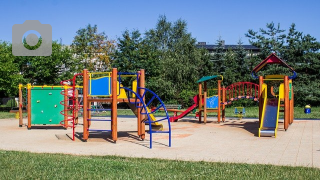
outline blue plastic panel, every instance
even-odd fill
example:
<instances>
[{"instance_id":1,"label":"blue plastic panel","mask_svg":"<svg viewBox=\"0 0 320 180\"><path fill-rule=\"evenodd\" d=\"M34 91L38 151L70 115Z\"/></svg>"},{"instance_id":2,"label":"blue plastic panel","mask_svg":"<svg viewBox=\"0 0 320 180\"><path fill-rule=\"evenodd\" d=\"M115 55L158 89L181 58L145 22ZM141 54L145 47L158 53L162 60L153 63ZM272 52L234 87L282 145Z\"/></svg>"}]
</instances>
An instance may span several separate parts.
<instances>
[{"instance_id":1,"label":"blue plastic panel","mask_svg":"<svg viewBox=\"0 0 320 180\"><path fill-rule=\"evenodd\" d=\"M207 98L207 104L206 108L218 108L218 96L214 96Z\"/></svg>"},{"instance_id":2,"label":"blue plastic panel","mask_svg":"<svg viewBox=\"0 0 320 180\"><path fill-rule=\"evenodd\" d=\"M111 78L109 77L103 77L101 78L93 79L89 80L89 88L88 90L90 95L93 96L110 96L111 94Z\"/></svg>"}]
</instances>

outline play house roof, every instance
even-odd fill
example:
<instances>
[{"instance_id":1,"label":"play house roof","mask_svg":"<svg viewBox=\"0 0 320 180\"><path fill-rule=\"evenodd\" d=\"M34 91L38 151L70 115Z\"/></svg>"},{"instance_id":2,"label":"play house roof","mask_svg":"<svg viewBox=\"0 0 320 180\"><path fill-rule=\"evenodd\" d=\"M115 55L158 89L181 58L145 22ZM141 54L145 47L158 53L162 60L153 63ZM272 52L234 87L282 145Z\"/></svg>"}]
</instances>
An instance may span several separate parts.
<instances>
[{"instance_id":1,"label":"play house roof","mask_svg":"<svg viewBox=\"0 0 320 180\"><path fill-rule=\"evenodd\" d=\"M221 75L214 75L212 76L205 76L198 80L197 83L205 82L206 81L219 77L221 77Z\"/></svg>"},{"instance_id":2,"label":"play house roof","mask_svg":"<svg viewBox=\"0 0 320 180\"><path fill-rule=\"evenodd\" d=\"M275 55L277 54L273 53L270 55L264 60L260 63L253 69L251 73L253 77L258 78L256 74L258 72L264 67L268 64L279 64L290 69L294 74L294 75L289 78L295 78L296 74L296 73L292 67L290 67L287 63L282 60L277 56Z\"/></svg>"}]
</instances>

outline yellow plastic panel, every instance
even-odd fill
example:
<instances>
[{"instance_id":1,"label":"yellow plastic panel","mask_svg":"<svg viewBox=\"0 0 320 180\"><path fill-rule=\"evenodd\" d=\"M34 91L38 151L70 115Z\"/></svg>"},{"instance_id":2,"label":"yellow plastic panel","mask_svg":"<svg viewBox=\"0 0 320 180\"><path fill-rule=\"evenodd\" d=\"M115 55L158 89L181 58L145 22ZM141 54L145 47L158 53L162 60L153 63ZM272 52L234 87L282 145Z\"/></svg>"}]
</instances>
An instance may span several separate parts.
<instances>
[{"instance_id":1,"label":"yellow plastic panel","mask_svg":"<svg viewBox=\"0 0 320 180\"><path fill-rule=\"evenodd\" d=\"M279 87L279 95L280 99L283 99L284 97L284 85L282 82Z\"/></svg>"},{"instance_id":2,"label":"yellow plastic panel","mask_svg":"<svg viewBox=\"0 0 320 180\"><path fill-rule=\"evenodd\" d=\"M137 93L136 91L137 89L137 80L134 80L132 83L132 90ZM135 94L133 92L132 97L135 98Z\"/></svg>"},{"instance_id":3,"label":"yellow plastic panel","mask_svg":"<svg viewBox=\"0 0 320 180\"><path fill-rule=\"evenodd\" d=\"M126 99L127 98L126 94L125 89L121 89L120 91L120 95L118 97L118 99ZM117 94L119 94L119 82L117 80ZM120 86L123 87L122 84Z\"/></svg>"}]
</instances>

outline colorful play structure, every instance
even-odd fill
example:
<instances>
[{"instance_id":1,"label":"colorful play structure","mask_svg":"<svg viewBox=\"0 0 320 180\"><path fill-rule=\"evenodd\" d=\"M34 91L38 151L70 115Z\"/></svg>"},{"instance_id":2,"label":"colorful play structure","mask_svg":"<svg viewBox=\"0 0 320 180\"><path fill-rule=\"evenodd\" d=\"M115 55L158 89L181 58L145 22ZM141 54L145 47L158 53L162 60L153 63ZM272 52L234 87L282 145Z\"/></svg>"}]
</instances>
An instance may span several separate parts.
<instances>
[{"instance_id":1,"label":"colorful play structure","mask_svg":"<svg viewBox=\"0 0 320 180\"><path fill-rule=\"evenodd\" d=\"M198 80L199 94L193 97L194 104L186 110L174 109L168 109L176 114L169 118L166 107L160 98L152 91L145 87L145 74L143 69L135 73L126 73L118 72L116 68L112 68L112 72L89 72L85 69L82 73L77 74L71 79L61 82L61 86L33 86L29 83L27 86L19 85L19 110L20 114L19 127L23 125L22 115L23 101L23 88L27 89L28 130L34 125L58 125L66 128L71 127L73 131L72 139L75 140L75 127L78 123L80 109L83 109L83 127L82 140L87 141L91 132L110 132L113 141L117 142L117 104L121 102L126 102L137 117L137 129L138 135L143 141L145 138L145 125L149 125L150 143L150 148L152 148L152 133L169 133L169 146L171 146L171 129L170 122L176 122L198 108L196 114L200 122L207 123L207 113L212 112L217 113L217 122L225 122L225 107L234 101L242 99L249 99L259 102L259 125L258 136L277 136L277 132L280 112L284 112L284 129L287 130L289 125L293 123L294 95L292 81L297 75L292 68L273 53L254 68L251 73L253 77L259 79L259 84L248 82L236 82L226 87L221 86L223 79L222 75L205 76ZM279 64L289 69L293 74L292 76L280 75L273 75L257 76L258 72L264 68L267 64ZM90 128L91 124L96 121L103 121L110 122L110 129L94 129ZM91 113L99 111L111 111L111 118L95 116ZM111 109L93 107L94 103L111 103ZM131 89L122 85L122 78L131 78L132 84ZM153 114L159 110L164 110L166 114L164 118L156 119ZM208 82L213 79L217 79L217 88L208 88ZM163 131L163 125L159 122L167 122L169 130ZM236 108L234 112L242 115L246 110ZM83 98L79 102L79 97Z\"/></svg>"},{"instance_id":2,"label":"colorful play structure","mask_svg":"<svg viewBox=\"0 0 320 180\"><path fill-rule=\"evenodd\" d=\"M23 106L27 106L28 121L27 126L28 129L31 129L32 125L40 124L45 125L60 125L61 119L60 112L64 110L64 107L60 103L64 98L60 93L64 90L65 86L32 86L30 83L25 86L19 83L19 127L22 127L23 124L22 111ZM22 91L25 87L27 90L26 94L26 98L28 103L23 103L23 93Z\"/></svg>"},{"instance_id":3,"label":"colorful play structure","mask_svg":"<svg viewBox=\"0 0 320 180\"><path fill-rule=\"evenodd\" d=\"M27 86L19 85L19 109L20 115L19 126L23 126L22 109L24 105L22 88L27 88L27 98L28 122L28 129L35 125L54 125L61 126L65 128L71 127L73 131L72 134L72 139L75 140L75 128L78 123L79 115L79 111L83 108L83 127L82 140L87 141L89 137L90 133L105 132L110 132L113 142L116 142L118 137L117 124L117 104L121 102L126 102L137 117L137 129L138 135L143 141L145 138L145 124L149 127L148 133L150 134L150 148L152 148L152 137L153 133L167 133L169 136L169 147L171 147L171 129L169 117L165 106L161 99L152 91L145 87L145 74L143 69L135 73L126 73L118 72L116 68L112 68L112 72L90 72L86 69L81 73L75 75L72 79L66 80L61 82L61 86L33 86L29 83ZM109 128L97 129L90 128L91 124L96 121L110 122ZM111 118L91 115L93 111L111 111ZM95 102L111 103L111 108L107 109L103 108L91 108ZM165 110L166 116L159 119L154 118L154 113L160 108ZM122 78L129 78L133 79L131 88L122 86ZM159 122L168 122L167 130L163 130L163 125ZM151 105L157 108L150 110ZM80 96L83 101L78 101ZM79 86L78 82L82 83Z\"/></svg>"},{"instance_id":4,"label":"colorful play structure","mask_svg":"<svg viewBox=\"0 0 320 180\"><path fill-rule=\"evenodd\" d=\"M292 80L296 78L297 74L292 68L273 53L269 56L263 61L254 68L251 73L253 77L259 79L259 87L260 85L259 94L259 137L264 136L275 136L276 138L280 111L284 113L284 130L286 131L293 122L294 116L294 97ZM289 69L293 74L292 76L280 75L273 75L257 76L257 73L268 64L278 64ZM275 92L276 86L278 87L278 92Z\"/></svg>"},{"instance_id":5,"label":"colorful play structure","mask_svg":"<svg viewBox=\"0 0 320 180\"><path fill-rule=\"evenodd\" d=\"M217 112L217 121L220 123L225 121L225 106L230 104L234 101L241 99L249 99L259 102L259 136L276 136L277 132L279 116L280 111L284 113L284 129L288 130L289 124L293 123L293 101L294 97L293 90L292 81L296 76L296 72L288 65L273 53L252 70L253 77L259 79L259 85L251 82L237 82L225 87L221 85L223 78L221 75L207 76L203 77L199 80L197 82L199 86L199 94L193 97L194 104L185 111L176 111L181 113L178 115L170 118L170 122L175 122L184 117L197 108L198 108L196 115L199 119L199 122L202 122L202 113L203 115L203 122L207 123L207 112ZM292 76L278 75L271 75L259 76L255 75L267 64L278 64L290 69L293 74ZM208 81L214 79L222 77L217 82L217 88L213 89L209 89L207 86ZM278 83L278 94L274 91L278 81L283 83ZM210 93L210 91L214 91L217 93ZM267 85L271 83L272 85Z\"/></svg>"},{"instance_id":6,"label":"colorful play structure","mask_svg":"<svg viewBox=\"0 0 320 180\"><path fill-rule=\"evenodd\" d=\"M223 75L214 75L212 76L205 76L201 78L201 79L197 81L199 89L199 94L194 97L194 104L186 110L179 115L175 117L171 117L170 120L171 122L175 122L182 118L191 112L198 107L198 110L195 116L199 118L199 122L202 122L202 113L203 115L203 122L206 123L207 121L207 113L212 112L217 113L217 121L220 123L225 121L225 106L230 104L234 101L241 99L251 99L258 102L259 89L259 85L254 83L248 82L237 82L226 87L221 86L223 79ZM217 82L217 88L208 88L208 81L212 80L217 78L221 78Z\"/></svg>"},{"instance_id":7,"label":"colorful play structure","mask_svg":"<svg viewBox=\"0 0 320 180\"><path fill-rule=\"evenodd\" d=\"M234 113L236 117L237 117L241 120L243 117L243 115L244 117L246 113L245 108L246 107L235 107Z\"/></svg>"}]
</instances>

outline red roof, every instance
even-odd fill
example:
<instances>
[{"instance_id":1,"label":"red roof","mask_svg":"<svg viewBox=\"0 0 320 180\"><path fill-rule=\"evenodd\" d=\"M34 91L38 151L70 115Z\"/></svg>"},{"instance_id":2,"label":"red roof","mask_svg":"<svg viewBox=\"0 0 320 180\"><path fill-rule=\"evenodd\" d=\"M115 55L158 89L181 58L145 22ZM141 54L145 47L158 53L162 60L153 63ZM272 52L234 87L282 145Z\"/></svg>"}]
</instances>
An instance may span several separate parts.
<instances>
[{"instance_id":1,"label":"red roof","mask_svg":"<svg viewBox=\"0 0 320 180\"><path fill-rule=\"evenodd\" d=\"M268 56L268 57L255 67L252 71L253 74L253 72L255 73L259 72L265 65L270 64L281 64L283 66L288 68L294 72L294 69L291 67L286 63L278 57L277 57L275 53L272 53L272 54Z\"/></svg>"}]
</instances>

